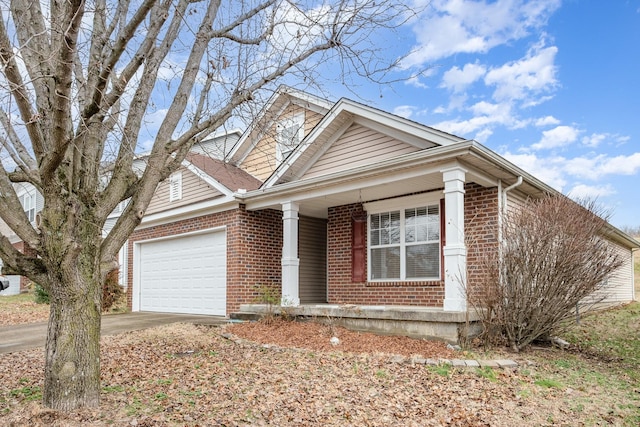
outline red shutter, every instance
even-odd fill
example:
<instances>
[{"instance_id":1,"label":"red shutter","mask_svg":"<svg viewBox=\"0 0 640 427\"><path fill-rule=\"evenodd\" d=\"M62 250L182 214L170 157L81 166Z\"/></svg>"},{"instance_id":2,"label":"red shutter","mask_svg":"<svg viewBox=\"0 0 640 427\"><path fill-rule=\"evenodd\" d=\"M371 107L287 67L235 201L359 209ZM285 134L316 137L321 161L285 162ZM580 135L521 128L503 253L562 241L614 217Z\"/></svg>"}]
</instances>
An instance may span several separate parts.
<instances>
[{"instance_id":1,"label":"red shutter","mask_svg":"<svg viewBox=\"0 0 640 427\"><path fill-rule=\"evenodd\" d=\"M352 282L357 283L366 281L365 250L366 252L366 216L362 216L358 217L352 217Z\"/></svg>"},{"instance_id":2,"label":"red shutter","mask_svg":"<svg viewBox=\"0 0 640 427\"><path fill-rule=\"evenodd\" d=\"M446 244L446 225L445 206L445 202L444 198L440 200L440 241L441 247L440 245L441 259L441 280L444 280L445 275L444 264L444 252L443 250Z\"/></svg>"}]
</instances>

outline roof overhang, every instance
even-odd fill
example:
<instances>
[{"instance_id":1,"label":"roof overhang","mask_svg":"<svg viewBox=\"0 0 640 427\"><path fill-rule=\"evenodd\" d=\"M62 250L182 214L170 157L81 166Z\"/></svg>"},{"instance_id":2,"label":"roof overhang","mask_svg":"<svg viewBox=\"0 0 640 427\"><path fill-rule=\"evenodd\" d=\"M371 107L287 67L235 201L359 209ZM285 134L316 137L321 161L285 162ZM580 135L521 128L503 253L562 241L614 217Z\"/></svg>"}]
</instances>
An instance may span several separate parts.
<instances>
[{"instance_id":1,"label":"roof overhang","mask_svg":"<svg viewBox=\"0 0 640 427\"><path fill-rule=\"evenodd\" d=\"M246 204L248 209L278 208L283 201L295 201L301 203L301 213L316 216L325 217L327 207L351 203L360 200L376 200L410 193L443 189L442 170L458 164L468 170L467 182L475 182L486 187L497 186L499 179L507 184L514 183L518 176L522 176L524 181L519 190L534 196L556 191L475 141L469 140L452 144L430 148L363 166L323 176L284 183L236 195Z\"/></svg>"}]
</instances>

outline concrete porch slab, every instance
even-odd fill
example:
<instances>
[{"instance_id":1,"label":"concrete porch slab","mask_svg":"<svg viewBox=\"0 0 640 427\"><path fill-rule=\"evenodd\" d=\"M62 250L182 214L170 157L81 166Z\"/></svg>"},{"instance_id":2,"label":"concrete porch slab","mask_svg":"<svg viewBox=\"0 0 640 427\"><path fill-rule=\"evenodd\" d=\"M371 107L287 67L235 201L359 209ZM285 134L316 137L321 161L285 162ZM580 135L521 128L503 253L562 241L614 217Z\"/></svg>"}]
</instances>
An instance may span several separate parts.
<instances>
[{"instance_id":1,"label":"concrete porch slab","mask_svg":"<svg viewBox=\"0 0 640 427\"><path fill-rule=\"evenodd\" d=\"M354 305L316 304L301 305L294 307L285 307L262 304L247 304L240 306L240 312L232 314L232 318L248 318L252 315L261 316L272 314L285 314L289 316L300 318L309 318L326 323L330 322L350 329L392 335L403 335L415 338L434 339L457 344L462 336L476 336L481 331L480 316L475 311L461 312L445 311L441 308L410 306L376 306Z\"/></svg>"}]
</instances>

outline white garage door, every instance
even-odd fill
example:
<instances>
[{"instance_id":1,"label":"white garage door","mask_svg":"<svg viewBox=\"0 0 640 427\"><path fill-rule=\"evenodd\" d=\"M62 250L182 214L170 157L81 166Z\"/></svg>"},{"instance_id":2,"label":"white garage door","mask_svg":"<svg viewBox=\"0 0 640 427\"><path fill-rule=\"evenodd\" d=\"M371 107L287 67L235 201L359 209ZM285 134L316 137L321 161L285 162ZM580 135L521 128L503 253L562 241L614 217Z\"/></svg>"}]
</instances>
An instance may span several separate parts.
<instances>
[{"instance_id":1,"label":"white garage door","mask_svg":"<svg viewBox=\"0 0 640 427\"><path fill-rule=\"evenodd\" d=\"M144 243L140 244L139 256L140 276L140 311L148 311L215 315L226 315L226 235L224 231L192 235L176 238Z\"/></svg>"}]
</instances>

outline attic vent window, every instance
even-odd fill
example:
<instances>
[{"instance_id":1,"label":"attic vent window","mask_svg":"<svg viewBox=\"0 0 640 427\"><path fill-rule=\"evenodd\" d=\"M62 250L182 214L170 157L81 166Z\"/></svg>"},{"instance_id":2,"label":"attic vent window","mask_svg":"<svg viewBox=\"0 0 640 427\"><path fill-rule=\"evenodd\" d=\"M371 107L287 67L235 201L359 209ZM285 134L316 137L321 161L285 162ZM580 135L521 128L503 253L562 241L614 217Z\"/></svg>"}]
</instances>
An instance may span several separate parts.
<instances>
[{"instance_id":1,"label":"attic vent window","mask_svg":"<svg viewBox=\"0 0 640 427\"><path fill-rule=\"evenodd\" d=\"M179 200L182 198L182 172L175 172L170 176L169 181L169 201L171 202Z\"/></svg>"},{"instance_id":2,"label":"attic vent window","mask_svg":"<svg viewBox=\"0 0 640 427\"><path fill-rule=\"evenodd\" d=\"M276 129L277 133L276 138L276 159L279 164L286 159L302 140L304 136L304 114L297 114L297 115L286 118L282 120L277 124Z\"/></svg>"}]
</instances>

